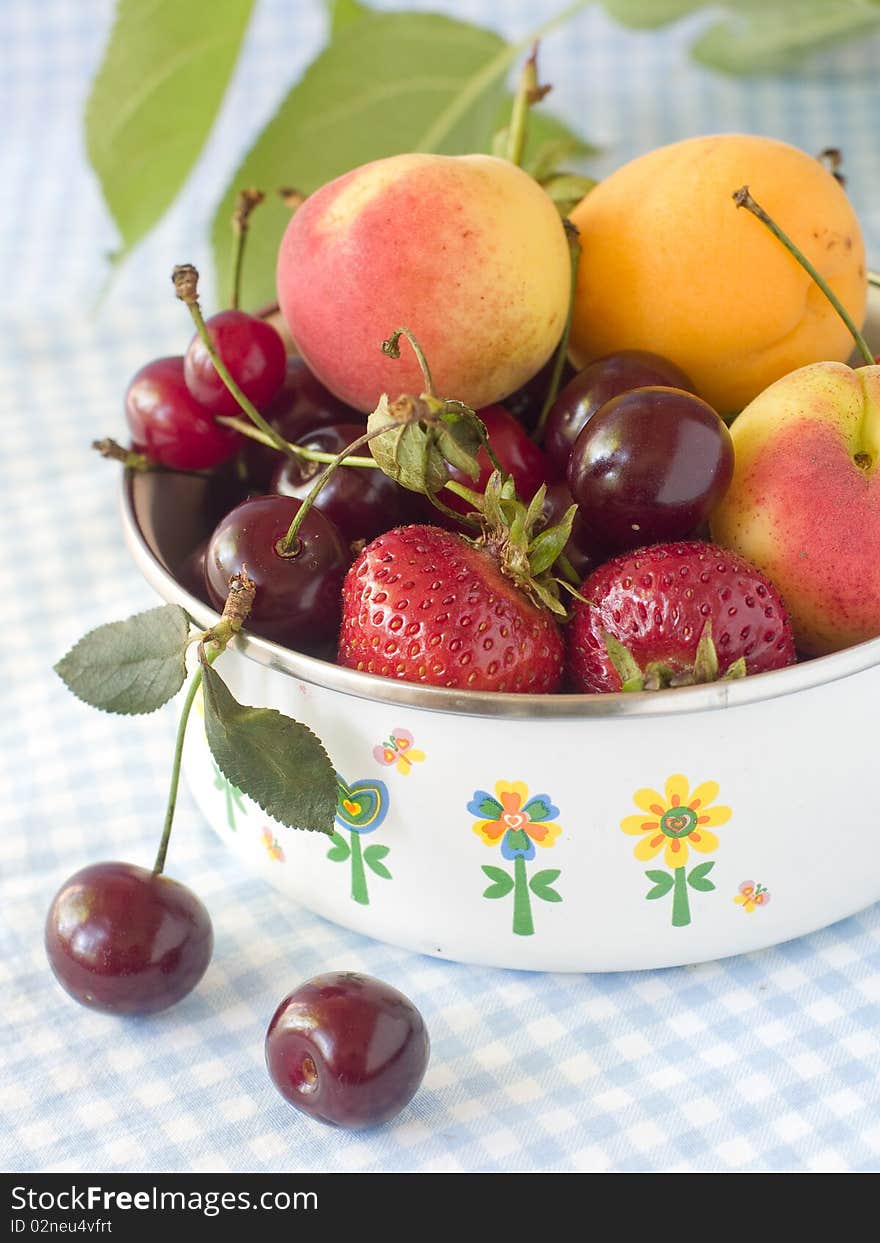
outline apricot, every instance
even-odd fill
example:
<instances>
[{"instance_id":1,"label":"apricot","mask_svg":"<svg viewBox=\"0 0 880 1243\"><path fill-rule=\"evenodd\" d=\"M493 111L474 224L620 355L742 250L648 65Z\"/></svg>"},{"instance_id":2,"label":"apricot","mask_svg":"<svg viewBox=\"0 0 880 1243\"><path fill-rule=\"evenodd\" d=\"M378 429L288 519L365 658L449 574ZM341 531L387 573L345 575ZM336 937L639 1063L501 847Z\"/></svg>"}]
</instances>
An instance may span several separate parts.
<instances>
[{"instance_id":1,"label":"apricot","mask_svg":"<svg viewBox=\"0 0 880 1243\"><path fill-rule=\"evenodd\" d=\"M430 363L437 395L460 400L476 408L497 402L519 388L549 359L562 334L569 302L570 262L563 226L553 203L532 178L506 160L480 155L454 157L408 153L369 163L332 181L310 196L291 220L280 246L277 270L278 300L296 346L317 376L339 398L362 411L372 411L382 394L420 393L424 387L416 359L404 340L398 361L383 354L380 343L402 325L415 333Z\"/></svg>"},{"instance_id":2,"label":"apricot","mask_svg":"<svg viewBox=\"0 0 880 1243\"><path fill-rule=\"evenodd\" d=\"M780 590L790 615L798 651L809 656L827 654L880 635L880 441L880 366L850 367L834 362L820 362L804 367L776 381L741 413L731 428L736 466L729 490L711 517L712 540L734 550L761 568Z\"/></svg>"},{"instance_id":3,"label":"apricot","mask_svg":"<svg viewBox=\"0 0 880 1243\"><path fill-rule=\"evenodd\" d=\"M734 205L732 193L746 183L755 198L804 251L860 325L865 319L867 291L865 252L858 220L842 186L819 161L783 142L760 136L729 134L689 139L655 150L621 167L587 195L571 214L582 241L570 350L577 366L619 349L643 349L664 355L692 377L699 394L723 415L738 412L775 380L797 368L821 360L845 361L853 348L848 331L809 276L759 220Z\"/></svg>"}]
</instances>

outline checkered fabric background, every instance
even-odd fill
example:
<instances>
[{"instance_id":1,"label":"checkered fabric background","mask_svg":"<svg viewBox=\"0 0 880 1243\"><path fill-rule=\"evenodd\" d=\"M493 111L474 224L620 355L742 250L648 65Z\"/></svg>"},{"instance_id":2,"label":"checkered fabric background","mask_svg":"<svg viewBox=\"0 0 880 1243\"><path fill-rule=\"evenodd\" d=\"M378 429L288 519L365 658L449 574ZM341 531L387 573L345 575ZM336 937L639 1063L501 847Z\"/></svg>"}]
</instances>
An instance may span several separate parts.
<instances>
[{"instance_id":1,"label":"checkered fabric background","mask_svg":"<svg viewBox=\"0 0 880 1243\"><path fill-rule=\"evenodd\" d=\"M116 515L116 474L86 448L97 434L122 434L121 399L128 376L149 357L180 351L190 335L184 313L168 293L171 263L189 258L208 267L204 235L211 204L249 141L322 39L319 0L259 0L237 75L215 131L178 205L117 278L100 312L92 313L115 235L83 153L79 113L111 20L110 0L5 0L0 6L0 195L1 539L4 568L0 743L2 1056L0 1162L11 1170L363 1171L862 1171L880 1168L880 907L779 949L689 969L587 978L508 973L438 962L371 942L292 907L259 880L243 875L184 794L170 851L171 872L198 891L215 916L215 960L196 993L172 1011L146 1021L117 1021L73 1007L48 973L42 947L43 912L60 881L88 861L117 856L149 864L161 824L175 713L123 720L94 713L68 695L50 666L84 630L156 602L125 553ZM558 107L606 149L594 165L598 174L661 142L717 128L775 133L810 150L844 146L851 194L863 219L874 264L880 263L879 41L832 52L791 80L730 81L691 65L683 51L700 20L651 36L623 32L593 9L546 42L543 64ZM394 983L418 1003L433 1034L433 1057L422 1091L395 1124L353 1136L313 1124L280 1101L263 1070L262 1040L267 1021L283 993L314 973L339 967L366 971ZM560 0L410 0L522 33L556 8Z\"/></svg>"}]
</instances>

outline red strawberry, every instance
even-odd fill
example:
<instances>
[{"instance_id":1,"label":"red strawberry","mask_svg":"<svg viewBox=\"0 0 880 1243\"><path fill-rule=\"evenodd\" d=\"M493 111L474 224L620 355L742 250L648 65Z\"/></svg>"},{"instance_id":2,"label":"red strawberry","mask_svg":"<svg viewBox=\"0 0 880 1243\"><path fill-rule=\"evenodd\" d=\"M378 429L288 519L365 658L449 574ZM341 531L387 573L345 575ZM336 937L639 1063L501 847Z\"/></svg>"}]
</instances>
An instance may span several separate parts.
<instances>
[{"instance_id":1,"label":"red strawberry","mask_svg":"<svg viewBox=\"0 0 880 1243\"><path fill-rule=\"evenodd\" d=\"M567 636L567 669L575 691L592 692L649 689L771 670L795 663L796 656L790 623L779 593L759 570L734 553L704 542L692 541L653 545L620 555L600 567L582 584L581 593L590 603L576 602Z\"/></svg>"},{"instance_id":2,"label":"red strawberry","mask_svg":"<svg viewBox=\"0 0 880 1243\"><path fill-rule=\"evenodd\" d=\"M342 589L343 613L338 656L340 664L384 677L468 690L544 693L556 690L562 675L564 648L559 629L550 613L532 603L510 578L502 574L495 556L454 533L435 527L413 525L386 532L367 545L350 568Z\"/></svg>"}]
</instances>

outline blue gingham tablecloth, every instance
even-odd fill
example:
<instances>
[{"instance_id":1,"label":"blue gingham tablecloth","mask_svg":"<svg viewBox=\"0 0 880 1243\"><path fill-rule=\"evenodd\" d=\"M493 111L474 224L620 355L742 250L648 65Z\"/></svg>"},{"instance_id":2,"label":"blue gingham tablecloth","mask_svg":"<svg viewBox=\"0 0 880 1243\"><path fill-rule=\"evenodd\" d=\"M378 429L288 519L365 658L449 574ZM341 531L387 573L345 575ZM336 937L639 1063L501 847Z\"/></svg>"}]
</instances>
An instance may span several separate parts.
<instances>
[{"instance_id":1,"label":"blue gingham tablecloth","mask_svg":"<svg viewBox=\"0 0 880 1243\"><path fill-rule=\"evenodd\" d=\"M880 908L771 951L687 969L589 977L507 973L430 960L363 939L294 907L234 863L184 793L170 850L170 871L197 891L213 913L217 943L212 964L199 990L177 1008L148 1020L118 1021L74 1007L53 983L42 952L42 921L55 887L85 862L114 856L150 864L162 818L176 709L133 720L101 716L70 697L50 666L84 630L156 603L125 553L116 514L117 474L87 449L94 436L123 433L121 402L127 378L149 357L182 350L190 334L185 314L168 293L171 264L191 259L208 269L204 226L219 188L297 70L319 45L323 21L319 0L260 0L222 117L178 205L117 278L99 314L91 313L115 236L83 154L79 111L111 19L110 1L6 0L0 7L0 154L2 318L0 546L3 562L0 854L3 1020L0 1030L0 1162L7 1171L157 1171L862 1171L880 1168ZM844 146L849 183L876 266L880 253L879 41L835 51L790 80L730 81L689 64L682 50L701 18L670 32L634 36L592 10L546 42L542 68L556 84L554 104L604 147L597 174L659 143L714 129L764 131L812 150ZM423 1089L399 1119L383 1130L352 1135L316 1125L286 1106L268 1082L261 1051L266 1024L281 996L312 973L341 968L366 971L394 983L417 1002L429 1023L434 1051ZM521 34L555 9L559 0L409 2L412 8L441 8Z\"/></svg>"}]
</instances>

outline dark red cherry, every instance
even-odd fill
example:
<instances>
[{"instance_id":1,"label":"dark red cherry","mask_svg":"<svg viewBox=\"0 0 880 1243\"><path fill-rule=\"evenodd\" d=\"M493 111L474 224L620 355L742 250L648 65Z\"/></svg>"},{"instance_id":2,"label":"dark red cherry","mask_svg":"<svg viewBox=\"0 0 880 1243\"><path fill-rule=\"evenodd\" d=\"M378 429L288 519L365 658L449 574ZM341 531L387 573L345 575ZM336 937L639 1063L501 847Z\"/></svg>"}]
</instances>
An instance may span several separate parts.
<instances>
[{"instance_id":1,"label":"dark red cherry","mask_svg":"<svg viewBox=\"0 0 880 1243\"><path fill-rule=\"evenodd\" d=\"M548 415L543 442L543 446L553 477L562 478L566 474L570 452L582 428L595 412L611 398L630 390L647 386L667 386L695 392L692 382L677 366L660 356L645 351L625 350L596 360L574 376L560 392Z\"/></svg>"},{"instance_id":2,"label":"dark red cherry","mask_svg":"<svg viewBox=\"0 0 880 1243\"><path fill-rule=\"evenodd\" d=\"M361 432L365 430L366 420L360 413L346 406L319 382L300 356L288 356L284 381L281 390L269 405L261 411L268 422L289 442L295 442L301 435L327 425L342 422L357 423ZM270 482L281 461L280 452L247 438L242 452L249 482L255 491L264 492L270 490Z\"/></svg>"},{"instance_id":3,"label":"dark red cherry","mask_svg":"<svg viewBox=\"0 0 880 1243\"><path fill-rule=\"evenodd\" d=\"M309 510L299 531L298 548L293 555L283 555L278 548L302 503L297 499L278 495L255 496L241 503L221 520L210 539L205 564L205 582L212 605L221 610L227 597L229 579L245 565L256 588L254 603L245 627L253 633L297 649L312 650L332 642L338 634L341 609L341 587L352 556L335 525L314 507Z\"/></svg>"},{"instance_id":4,"label":"dark red cherry","mask_svg":"<svg viewBox=\"0 0 880 1243\"><path fill-rule=\"evenodd\" d=\"M218 313L206 321L208 332L220 356L236 382L253 404L262 412L278 393L284 381L287 355L283 340L277 330L268 322L239 310L229 310ZM201 338L196 334L189 345L184 364L186 382L193 395L214 413L230 416L242 413L237 401L227 388L218 373Z\"/></svg>"},{"instance_id":5,"label":"dark red cherry","mask_svg":"<svg viewBox=\"0 0 880 1243\"><path fill-rule=\"evenodd\" d=\"M125 862L101 862L82 869L65 882L51 903L45 926L45 948L52 971L63 988L80 1004L113 1014L147 1014L167 1008L182 999L196 986L209 964L213 947L213 930L207 910L191 890L168 877Z\"/></svg>"},{"instance_id":6,"label":"dark red cherry","mask_svg":"<svg viewBox=\"0 0 880 1243\"><path fill-rule=\"evenodd\" d=\"M378 469L340 465L323 486L314 503L336 526L347 542L363 539L369 541L379 534L406 522L413 510L412 495ZM324 464L288 457L283 460L273 476L271 491L304 500L313 486L316 478L324 468ZM335 455L364 433L364 425L340 423L311 431L298 439L297 445ZM368 447L364 447L357 456L370 456Z\"/></svg>"},{"instance_id":7,"label":"dark red cherry","mask_svg":"<svg viewBox=\"0 0 880 1243\"><path fill-rule=\"evenodd\" d=\"M212 413L192 395L184 380L184 361L182 355L155 359L140 369L129 384L125 400L125 409L133 447L161 465L175 470L190 471L209 469L231 458L236 452L242 439L239 434L216 423Z\"/></svg>"},{"instance_id":8,"label":"dark red cherry","mask_svg":"<svg viewBox=\"0 0 880 1243\"><path fill-rule=\"evenodd\" d=\"M613 398L597 411L583 428L571 452L568 473L569 489L588 526L617 551L652 543L681 540L691 534L725 495L733 474L734 454L730 432L714 410L694 394L673 388L638 388Z\"/></svg>"},{"instance_id":9,"label":"dark red cherry","mask_svg":"<svg viewBox=\"0 0 880 1243\"><path fill-rule=\"evenodd\" d=\"M486 427L490 443L504 471L512 476L519 499L528 503L547 478L546 461L543 452L529 437L522 425L501 405L493 405L477 411ZM450 468L450 478L477 492L483 492L493 469L487 451L482 447L477 456L480 474L476 483L461 471ZM459 513L466 514L473 508L468 502L443 488L439 497L445 504Z\"/></svg>"},{"instance_id":10,"label":"dark red cherry","mask_svg":"<svg viewBox=\"0 0 880 1243\"><path fill-rule=\"evenodd\" d=\"M608 554L604 545L596 533L590 530L579 511L574 514L571 536L564 549L564 553L581 580L585 578L606 559ZM547 526L555 525L561 520L574 502L565 480L548 485L543 508L543 512Z\"/></svg>"},{"instance_id":11,"label":"dark red cherry","mask_svg":"<svg viewBox=\"0 0 880 1243\"><path fill-rule=\"evenodd\" d=\"M325 1123L351 1129L376 1126L390 1120L409 1103L421 1083L429 1060L430 1040L422 1016L412 1002L393 987L363 974L336 972L313 978L288 995L277 1008L266 1033L265 1050L269 1074L281 1094L300 1110Z\"/></svg>"}]
</instances>

